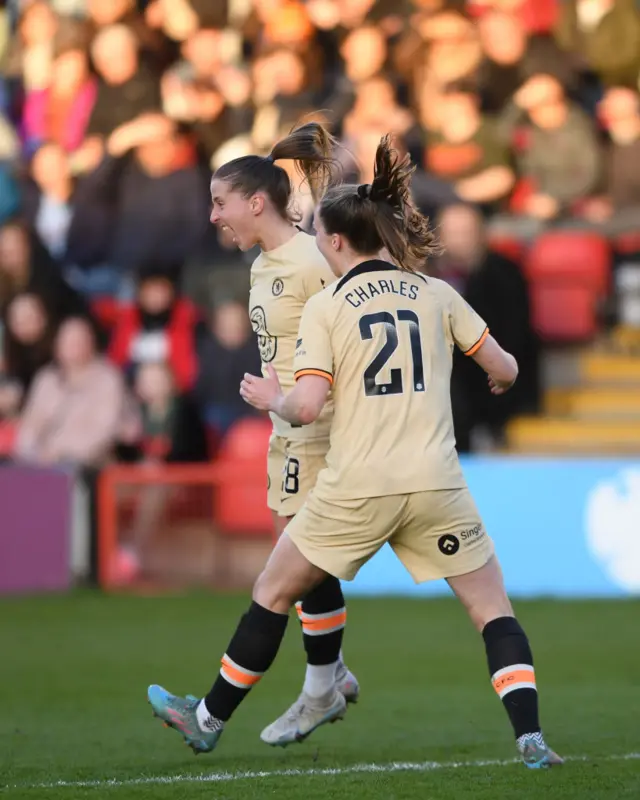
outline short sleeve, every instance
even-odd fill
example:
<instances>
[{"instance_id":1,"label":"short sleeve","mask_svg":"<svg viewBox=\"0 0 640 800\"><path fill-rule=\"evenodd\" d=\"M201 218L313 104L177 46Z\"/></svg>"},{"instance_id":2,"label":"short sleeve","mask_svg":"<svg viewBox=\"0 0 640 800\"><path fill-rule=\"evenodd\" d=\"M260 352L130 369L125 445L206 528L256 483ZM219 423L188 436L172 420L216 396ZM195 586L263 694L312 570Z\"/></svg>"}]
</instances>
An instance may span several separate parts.
<instances>
[{"instance_id":1,"label":"short sleeve","mask_svg":"<svg viewBox=\"0 0 640 800\"><path fill-rule=\"evenodd\" d=\"M324 258L318 252L313 260L305 269L301 271L301 287L303 295L305 301L322 291L327 286L334 282L335 278Z\"/></svg>"},{"instance_id":2,"label":"short sleeve","mask_svg":"<svg viewBox=\"0 0 640 800\"><path fill-rule=\"evenodd\" d=\"M452 337L456 344L465 355L472 356L481 346L489 334L489 330L487 324L462 297L462 296L451 287L447 286L449 324Z\"/></svg>"},{"instance_id":3,"label":"short sleeve","mask_svg":"<svg viewBox=\"0 0 640 800\"><path fill-rule=\"evenodd\" d=\"M294 377L296 381L305 375L317 375L327 379L333 384L333 355L331 346L330 335L323 306L318 297L307 302L303 311L298 336L294 361Z\"/></svg>"}]
</instances>

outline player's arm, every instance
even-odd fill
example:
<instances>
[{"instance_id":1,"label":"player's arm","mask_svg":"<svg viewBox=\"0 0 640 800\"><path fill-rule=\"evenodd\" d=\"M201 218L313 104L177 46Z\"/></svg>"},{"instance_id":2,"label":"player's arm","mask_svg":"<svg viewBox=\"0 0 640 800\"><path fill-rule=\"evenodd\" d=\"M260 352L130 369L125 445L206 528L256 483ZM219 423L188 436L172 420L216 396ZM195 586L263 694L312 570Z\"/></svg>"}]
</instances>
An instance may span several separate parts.
<instances>
[{"instance_id":1,"label":"player's arm","mask_svg":"<svg viewBox=\"0 0 640 800\"><path fill-rule=\"evenodd\" d=\"M497 395L503 394L514 384L518 374L518 366L515 357L503 349L491 335L487 334L481 346L472 354L472 358L485 370L489 377L489 384L492 394Z\"/></svg>"},{"instance_id":2,"label":"player's arm","mask_svg":"<svg viewBox=\"0 0 640 800\"><path fill-rule=\"evenodd\" d=\"M485 322L453 288L444 285L443 289L448 297L449 324L452 337L459 348L468 356L473 358L488 374L490 390L495 395L504 394L514 383L518 374L518 367L515 358L503 349L491 335Z\"/></svg>"},{"instance_id":3,"label":"player's arm","mask_svg":"<svg viewBox=\"0 0 640 800\"><path fill-rule=\"evenodd\" d=\"M282 391L277 374L272 365L267 365L268 378L262 378L246 374L241 384L240 393L244 400L257 409L275 413L287 422L296 425L308 425L315 421L324 407L330 388L330 377L313 374L306 374L300 377L293 389L285 395Z\"/></svg>"}]
</instances>

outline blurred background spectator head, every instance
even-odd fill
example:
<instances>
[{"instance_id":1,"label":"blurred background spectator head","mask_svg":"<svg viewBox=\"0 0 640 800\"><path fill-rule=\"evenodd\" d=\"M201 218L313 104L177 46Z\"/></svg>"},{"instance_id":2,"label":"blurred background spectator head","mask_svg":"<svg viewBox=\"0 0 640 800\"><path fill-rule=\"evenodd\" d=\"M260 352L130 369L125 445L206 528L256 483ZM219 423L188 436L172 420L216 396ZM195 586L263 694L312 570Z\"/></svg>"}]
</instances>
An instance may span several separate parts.
<instances>
[{"instance_id":1,"label":"blurred background spectator head","mask_svg":"<svg viewBox=\"0 0 640 800\"><path fill-rule=\"evenodd\" d=\"M483 15L478 22L478 31L482 47L487 58L502 66L509 66L517 64L524 56L527 46L527 33L519 17L502 11L494 10Z\"/></svg>"},{"instance_id":2,"label":"blurred background spectator head","mask_svg":"<svg viewBox=\"0 0 640 800\"><path fill-rule=\"evenodd\" d=\"M36 344L45 338L50 325L50 321L43 301L38 295L30 293L20 293L13 298L9 304L6 311L7 329L10 337L22 346L30 346Z\"/></svg>"},{"instance_id":3,"label":"blurred background spectator head","mask_svg":"<svg viewBox=\"0 0 640 800\"><path fill-rule=\"evenodd\" d=\"M279 96L294 96L299 94L304 90L306 82L306 67L302 56L294 51L284 48L278 48L257 58L254 63L252 73L254 88L254 100L258 105L269 102Z\"/></svg>"},{"instance_id":4,"label":"blurred background spectator head","mask_svg":"<svg viewBox=\"0 0 640 800\"><path fill-rule=\"evenodd\" d=\"M136 372L135 381L135 392L140 401L148 406L164 405L176 392L175 382L170 366L165 362L148 362L139 366Z\"/></svg>"},{"instance_id":5,"label":"blurred background spectator head","mask_svg":"<svg viewBox=\"0 0 640 800\"><path fill-rule=\"evenodd\" d=\"M420 28L420 32L428 46L426 50L426 65L428 74L442 85L471 76L479 64L482 56L482 51L476 26L461 14L451 11L445 11L426 18Z\"/></svg>"},{"instance_id":6,"label":"blurred background spectator head","mask_svg":"<svg viewBox=\"0 0 640 800\"><path fill-rule=\"evenodd\" d=\"M66 320L61 324L56 337L54 347L54 356L59 367L64 371L72 372L86 367L95 359L97 352L95 333L90 321L80 317L73 317Z\"/></svg>"},{"instance_id":7,"label":"blurred background spectator head","mask_svg":"<svg viewBox=\"0 0 640 800\"><path fill-rule=\"evenodd\" d=\"M88 51L82 45L66 47L55 52L51 72L51 88L55 95L74 95L87 81L90 77Z\"/></svg>"},{"instance_id":8,"label":"blurred background spectator head","mask_svg":"<svg viewBox=\"0 0 640 800\"><path fill-rule=\"evenodd\" d=\"M452 143L459 143L467 141L478 131L481 121L478 95L469 87L463 84L451 86L440 99L439 122L440 132L446 140Z\"/></svg>"},{"instance_id":9,"label":"blurred background spectator head","mask_svg":"<svg viewBox=\"0 0 640 800\"><path fill-rule=\"evenodd\" d=\"M352 82L357 83L373 76L382 70L387 59L387 41L380 28L367 24L348 33L341 46L341 52L344 62L346 75Z\"/></svg>"},{"instance_id":10,"label":"blurred background spectator head","mask_svg":"<svg viewBox=\"0 0 640 800\"><path fill-rule=\"evenodd\" d=\"M245 305L233 300L218 304L213 310L211 317L211 330L214 337L222 347L228 350L236 350L245 345L252 333L249 317Z\"/></svg>"},{"instance_id":11,"label":"blurred background spectator head","mask_svg":"<svg viewBox=\"0 0 640 800\"><path fill-rule=\"evenodd\" d=\"M640 95L633 89L622 87L614 87L607 90L599 106L599 115L614 142L622 144L635 141L640 133Z\"/></svg>"},{"instance_id":12,"label":"blurred background spectator head","mask_svg":"<svg viewBox=\"0 0 640 800\"><path fill-rule=\"evenodd\" d=\"M54 39L58 23L57 16L49 3L42 0L36 0L27 5L22 12L19 23L19 31L23 44L28 47L39 45L49 45Z\"/></svg>"},{"instance_id":13,"label":"blurred background spectator head","mask_svg":"<svg viewBox=\"0 0 640 800\"><path fill-rule=\"evenodd\" d=\"M0 230L0 269L4 275L8 276L14 284L21 285L27 282L29 273L31 257L31 244L27 229L21 221L16 220L5 224Z\"/></svg>"},{"instance_id":14,"label":"blurred background spectator head","mask_svg":"<svg viewBox=\"0 0 640 800\"><path fill-rule=\"evenodd\" d=\"M137 291L137 303L142 312L151 316L159 316L167 314L173 306L177 297L177 291L175 283L167 273L146 268L140 276Z\"/></svg>"},{"instance_id":15,"label":"blurred background spectator head","mask_svg":"<svg viewBox=\"0 0 640 800\"><path fill-rule=\"evenodd\" d=\"M95 25L101 27L113 24L120 21L124 17L135 9L135 0L87 0L87 11L91 19Z\"/></svg>"},{"instance_id":16,"label":"blurred background spectator head","mask_svg":"<svg viewBox=\"0 0 640 800\"><path fill-rule=\"evenodd\" d=\"M195 31L183 44L181 50L183 55L192 67L195 77L202 78L212 78L216 76L217 71L221 66L223 61L222 54L222 42L224 35L222 31L211 28L202 28Z\"/></svg>"},{"instance_id":17,"label":"blurred background spectator head","mask_svg":"<svg viewBox=\"0 0 640 800\"><path fill-rule=\"evenodd\" d=\"M95 68L107 84L114 85L121 85L132 79L137 72L139 64L138 51L138 43L135 35L130 28L121 24L104 27L96 36L92 44L91 52Z\"/></svg>"},{"instance_id":18,"label":"blurred background spectator head","mask_svg":"<svg viewBox=\"0 0 640 800\"><path fill-rule=\"evenodd\" d=\"M470 205L460 204L454 204L443 209L439 216L437 233L444 252L445 259L455 263L458 268L470 271L480 264L485 252L485 236L483 219L479 211Z\"/></svg>"},{"instance_id":19,"label":"blurred background spectator head","mask_svg":"<svg viewBox=\"0 0 640 800\"><path fill-rule=\"evenodd\" d=\"M189 0L158 0L148 5L147 20L151 27L156 27L159 22L166 36L174 41L183 42L199 28L199 18Z\"/></svg>"},{"instance_id":20,"label":"blurred background spectator head","mask_svg":"<svg viewBox=\"0 0 640 800\"><path fill-rule=\"evenodd\" d=\"M67 157L62 147L56 143L45 143L35 153L31 163L31 175L43 194L65 199L70 190L71 176Z\"/></svg>"},{"instance_id":21,"label":"blurred background spectator head","mask_svg":"<svg viewBox=\"0 0 640 800\"><path fill-rule=\"evenodd\" d=\"M565 123L569 110L564 88L555 76L544 73L537 73L530 78L518 91L515 96L516 102L527 111L530 119L539 128L549 130L557 129Z\"/></svg>"},{"instance_id":22,"label":"blurred background spectator head","mask_svg":"<svg viewBox=\"0 0 640 800\"><path fill-rule=\"evenodd\" d=\"M266 18L262 34L264 43L268 45L280 45L301 48L312 38L314 31L305 6L297 0L281 0Z\"/></svg>"},{"instance_id":23,"label":"blurred background spectator head","mask_svg":"<svg viewBox=\"0 0 640 800\"><path fill-rule=\"evenodd\" d=\"M179 153L183 140L173 125L168 127L159 125L156 133L147 137L135 147L136 159L146 174L155 177L162 177L171 173L176 166Z\"/></svg>"}]
</instances>

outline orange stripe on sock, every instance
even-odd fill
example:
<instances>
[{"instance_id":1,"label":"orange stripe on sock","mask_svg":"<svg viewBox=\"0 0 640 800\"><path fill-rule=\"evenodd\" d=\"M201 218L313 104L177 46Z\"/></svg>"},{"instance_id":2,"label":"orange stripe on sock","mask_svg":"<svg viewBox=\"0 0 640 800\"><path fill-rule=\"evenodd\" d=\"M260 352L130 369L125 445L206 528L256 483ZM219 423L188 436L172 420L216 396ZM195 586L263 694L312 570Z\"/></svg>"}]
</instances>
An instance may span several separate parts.
<instances>
[{"instance_id":1,"label":"orange stripe on sock","mask_svg":"<svg viewBox=\"0 0 640 800\"><path fill-rule=\"evenodd\" d=\"M513 688L521 684L535 684L535 674L533 670L515 670L506 673L497 678L492 681L495 690L499 695L507 688Z\"/></svg>"},{"instance_id":2,"label":"orange stripe on sock","mask_svg":"<svg viewBox=\"0 0 640 800\"><path fill-rule=\"evenodd\" d=\"M300 621L303 621L303 617L302 602L299 602L295 604L295 606L296 612Z\"/></svg>"},{"instance_id":3,"label":"orange stripe on sock","mask_svg":"<svg viewBox=\"0 0 640 800\"><path fill-rule=\"evenodd\" d=\"M322 619L314 619L306 615L301 616L303 631L316 632L333 629L341 625L346 625L347 614L345 610L339 613Z\"/></svg>"},{"instance_id":4,"label":"orange stripe on sock","mask_svg":"<svg viewBox=\"0 0 640 800\"><path fill-rule=\"evenodd\" d=\"M222 660L222 671L223 675L227 676L231 679L248 687L250 687L254 685L261 679L262 675L258 675L248 674L232 665L224 658Z\"/></svg>"}]
</instances>

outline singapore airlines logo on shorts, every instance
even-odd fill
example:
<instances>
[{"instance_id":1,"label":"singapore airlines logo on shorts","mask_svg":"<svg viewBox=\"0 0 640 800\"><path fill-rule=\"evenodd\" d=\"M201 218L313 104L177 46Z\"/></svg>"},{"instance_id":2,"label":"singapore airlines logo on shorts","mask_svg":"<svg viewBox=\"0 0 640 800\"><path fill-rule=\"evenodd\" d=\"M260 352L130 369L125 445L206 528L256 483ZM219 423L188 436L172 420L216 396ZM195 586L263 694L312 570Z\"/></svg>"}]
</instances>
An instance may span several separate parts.
<instances>
[{"instance_id":1,"label":"singapore airlines logo on shorts","mask_svg":"<svg viewBox=\"0 0 640 800\"><path fill-rule=\"evenodd\" d=\"M261 359L264 363L269 363L275 358L277 350L277 338L269 334L266 325L266 316L264 310L261 306L254 306L250 312L250 318L253 329L257 336L259 351Z\"/></svg>"}]
</instances>

